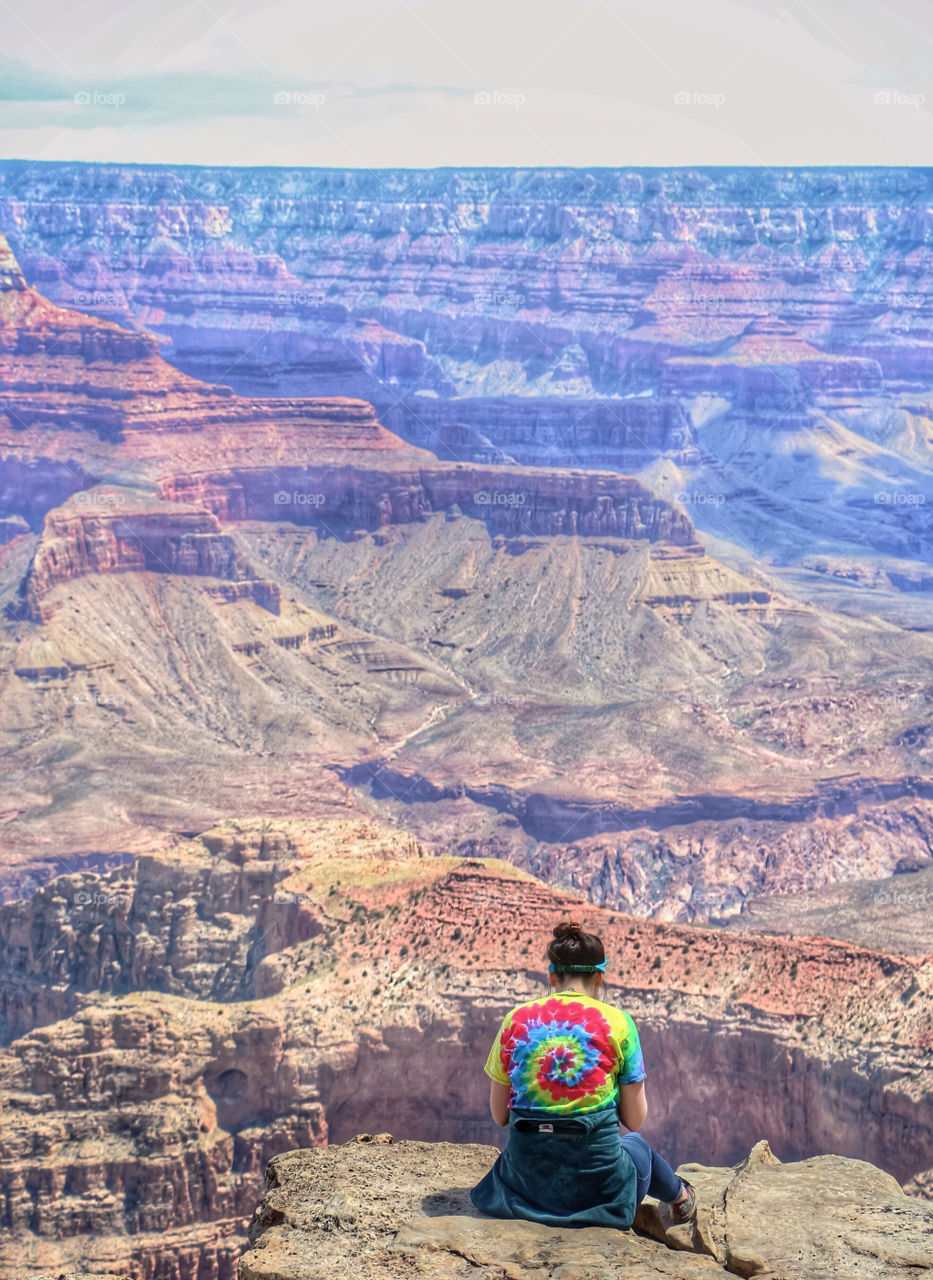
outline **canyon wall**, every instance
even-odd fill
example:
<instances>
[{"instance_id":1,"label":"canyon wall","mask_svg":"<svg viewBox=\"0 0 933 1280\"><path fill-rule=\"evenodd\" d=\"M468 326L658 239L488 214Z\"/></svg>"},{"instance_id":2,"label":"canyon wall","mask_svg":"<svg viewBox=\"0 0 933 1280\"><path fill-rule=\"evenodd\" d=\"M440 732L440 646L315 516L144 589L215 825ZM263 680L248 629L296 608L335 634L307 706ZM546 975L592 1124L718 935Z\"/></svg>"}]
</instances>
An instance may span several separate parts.
<instances>
[{"instance_id":1,"label":"canyon wall","mask_svg":"<svg viewBox=\"0 0 933 1280\"><path fill-rule=\"evenodd\" d=\"M876 167L373 171L186 168L10 162L0 163L0 218L33 283L65 306L158 333L172 362L197 378L254 396L343 395L373 401L387 426L449 461L608 468L638 472L657 496L685 509L698 531L737 569L757 561L795 598L923 629L930 628L933 410L933 310L929 293L931 170ZM222 418L221 387L204 396Z\"/></svg>"},{"instance_id":2,"label":"canyon wall","mask_svg":"<svg viewBox=\"0 0 933 1280\"><path fill-rule=\"evenodd\" d=\"M422 520L431 513L454 510L484 520L492 533L508 534L601 536L669 542L675 545L697 547L690 520L655 498L631 477L473 465L465 468L449 464L417 470L330 466L326 468L277 466L274 470L214 472L169 477L161 482L162 494L171 501L199 503L216 511L224 519L287 519L296 524L317 524L344 532Z\"/></svg>"},{"instance_id":3,"label":"canyon wall","mask_svg":"<svg viewBox=\"0 0 933 1280\"><path fill-rule=\"evenodd\" d=\"M175 331L175 354L184 362L186 343L206 354L213 334L242 342L262 312L301 335L299 320L329 322L331 330L363 309L410 339L474 356L481 347L497 357L536 350L554 359L576 344L598 378L616 378L631 357L623 354L655 324L670 322L672 348L693 328L693 342L708 342L778 308L812 339L866 347L874 320L882 346L891 313L911 321L911 344L929 340L929 317L912 295L922 296L930 222L931 170L916 168L731 168L376 171L243 169L32 163L7 161L0 168L0 218L30 278L58 302L111 314L154 312L163 332ZM418 361L388 365L388 376L423 373ZM214 312L211 324L198 324L199 308Z\"/></svg>"},{"instance_id":4,"label":"canyon wall","mask_svg":"<svg viewBox=\"0 0 933 1280\"><path fill-rule=\"evenodd\" d=\"M619 907L678 920L735 914L748 896L885 873L931 849L929 567L930 324L927 306L903 301L929 266L929 173L874 170L354 174L0 165L0 216L28 271L0 244L0 685L5 707L0 812L13 857L47 872L80 853L87 865L0 909L5 1267L131 1269L135 1280L227 1280L269 1156L382 1127L420 1140L489 1140L484 1052L508 1006L543 989L542 941L559 915L583 911L613 955L612 992L642 1027L651 1078L651 1137L674 1157L732 1160L762 1135L787 1159L826 1150L871 1159L920 1191L930 1185L930 957L881 955L842 941L761 937L630 918ZM361 822L281 825L287 816L373 813L376 806L416 837ZM838 582L865 599L835 612ZM269 818L214 827L222 813Z\"/></svg>"},{"instance_id":5,"label":"canyon wall","mask_svg":"<svg viewBox=\"0 0 933 1280\"><path fill-rule=\"evenodd\" d=\"M482 1064L501 1017L515 1003L544 991L543 948L555 920L579 912L606 940L610 999L631 1011L642 1034L649 1078L649 1138L673 1159L721 1163L742 1155L746 1130L767 1138L784 1160L830 1151L874 1161L903 1183L928 1167L933 1138L927 1063L932 1045L930 960L880 955L828 940L765 938L645 922L586 904L502 863L429 856L407 833L364 822L230 823L104 876L73 874L43 887L30 901L2 906L4 1045L0 1058L4 1117L2 1267L122 1270L146 1280L184 1280L194 1272L228 1280L269 1156L391 1127L398 1138L468 1142L496 1140Z\"/></svg>"},{"instance_id":6,"label":"canyon wall","mask_svg":"<svg viewBox=\"0 0 933 1280\"><path fill-rule=\"evenodd\" d=\"M38 623L48 619L45 598L57 585L85 575L152 571L239 581L255 578L230 536L222 532L220 523L212 513L194 507L156 502L141 502L139 496L113 487L102 487L78 493L76 501L48 516L24 586L26 616ZM270 582L263 584L253 583L252 597L275 613L279 612L279 585Z\"/></svg>"},{"instance_id":7,"label":"canyon wall","mask_svg":"<svg viewBox=\"0 0 933 1280\"><path fill-rule=\"evenodd\" d=\"M927 633L854 620L788 599L770 573L747 563L738 571L703 549L691 516L706 505L670 491L716 427L724 440L741 431L743 380L786 375L794 404L771 408L782 446L763 457L795 455L817 437L808 414L829 412L830 390L873 376L870 363L820 352L784 322L757 319L722 341L736 404L702 429L695 397L567 398L569 441L589 451L586 468L541 464L542 449L562 455L560 416L553 398L502 396L490 400L529 460L442 461L381 423L371 403L350 399L246 398L178 372L159 356L153 338L115 323L51 304L0 244L0 681L12 712L2 733L12 762L1 788L17 860L78 854L103 859L135 849L160 830L176 836L245 810L241 779L251 779L252 807L285 817L301 811L302 779L313 755L316 790L368 811L374 800L431 843L501 857L586 890L596 900L666 917L720 916L738 910L748 894L808 889L848 875L886 875L904 854L928 851L930 644ZM826 476L858 474L864 487L868 444L824 424L833 452L812 455ZM925 509L894 504L875 541L922 549ZM618 449L654 459L641 478L591 466ZM855 521L853 506L803 494L812 516ZM437 429L472 399L407 396L438 406ZM729 528L742 490L713 494ZM818 411L799 377L824 375Z\"/></svg>"},{"instance_id":8,"label":"canyon wall","mask_svg":"<svg viewBox=\"0 0 933 1280\"><path fill-rule=\"evenodd\" d=\"M608 467L634 472L661 454L687 461L696 449L696 437L691 419L679 399L632 398L621 400L560 397L442 397L417 394L377 406L383 423L405 438L452 460L500 461L503 452L521 464Z\"/></svg>"}]
</instances>

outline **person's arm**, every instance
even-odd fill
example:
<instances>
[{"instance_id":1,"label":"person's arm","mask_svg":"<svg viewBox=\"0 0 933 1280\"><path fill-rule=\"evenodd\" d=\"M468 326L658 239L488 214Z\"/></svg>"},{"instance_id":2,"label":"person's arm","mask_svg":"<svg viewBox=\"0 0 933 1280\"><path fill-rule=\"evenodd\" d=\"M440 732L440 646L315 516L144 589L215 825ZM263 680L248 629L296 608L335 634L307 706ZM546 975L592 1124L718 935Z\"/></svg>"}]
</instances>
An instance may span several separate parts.
<instances>
[{"instance_id":1,"label":"person's arm","mask_svg":"<svg viewBox=\"0 0 933 1280\"><path fill-rule=\"evenodd\" d=\"M490 1080L489 1108L493 1119L498 1126L505 1127L509 1122L509 1105L511 1094L511 1085L509 1077L510 1058L502 1050L502 1039L511 1015L507 1015L500 1026L483 1069Z\"/></svg>"},{"instance_id":2,"label":"person's arm","mask_svg":"<svg viewBox=\"0 0 933 1280\"><path fill-rule=\"evenodd\" d=\"M510 1085L501 1083L495 1080L491 1080L490 1087L490 1097L489 1102L491 1115L497 1125L504 1127L509 1124L509 1113Z\"/></svg>"},{"instance_id":3,"label":"person's arm","mask_svg":"<svg viewBox=\"0 0 933 1280\"><path fill-rule=\"evenodd\" d=\"M619 1086L618 1114L623 1125L630 1131L638 1131L644 1124L647 1117L647 1106L644 1080Z\"/></svg>"}]
</instances>

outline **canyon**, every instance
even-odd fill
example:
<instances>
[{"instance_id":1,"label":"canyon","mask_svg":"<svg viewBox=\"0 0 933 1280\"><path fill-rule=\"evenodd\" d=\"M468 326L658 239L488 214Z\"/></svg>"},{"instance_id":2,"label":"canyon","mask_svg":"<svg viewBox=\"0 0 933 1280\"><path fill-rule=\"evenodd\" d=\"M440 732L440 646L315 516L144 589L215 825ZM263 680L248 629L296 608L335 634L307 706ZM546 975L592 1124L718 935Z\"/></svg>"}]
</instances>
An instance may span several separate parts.
<instances>
[{"instance_id":1,"label":"canyon","mask_svg":"<svg viewBox=\"0 0 933 1280\"><path fill-rule=\"evenodd\" d=\"M929 716L931 640L925 632L800 604L758 569L739 574L705 549L687 515L634 477L607 470L444 460L390 432L363 400L250 398L197 382L165 363L150 336L51 303L34 290L5 248L0 333L8 364L0 369L0 458L12 535L0 549L3 628L0 675L9 712L3 731L6 897L34 886L66 865L113 866L161 838L179 839L228 815L301 816L312 793L321 815L388 813L434 848L501 857L607 904L667 919L729 916L754 894L805 891L846 878L888 875L905 855L930 860Z\"/></svg>"},{"instance_id":2,"label":"canyon","mask_svg":"<svg viewBox=\"0 0 933 1280\"><path fill-rule=\"evenodd\" d=\"M374 171L187 168L4 161L0 166L0 221L33 282L55 302L157 334L170 361L195 377L251 395L347 395L371 401L384 425L448 460L603 468L630 472L691 517L708 548L739 572L767 557L770 572L793 597L929 628L933 317L929 287L930 170L875 167Z\"/></svg>"},{"instance_id":3,"label":"canyon","mask_svg":"<svg viewBox=\"0 0 933 1280\"><path fill-rule=\"evenodd\" d=\"M933 1148L932 958L889 955L826 939L750 936L687 925L649 922L587 903L499 860L433 855L409 833L362 817L311 821L228 820L190 840L145 854L113 872L60 875L26 900L0 906L1 1094L3 1117L1 1275L72 1270L131 1275L136 1280L232 1279L267 1161L280 1153L349 1141L361 1128L422 1142L495 1143L503 1136L488 1116L488 1084L481 1067L500 1020L512 1005L543 991L543 948L556 919L580 915L607 943L609 999L630 1010L638 1025L649 1074L649 1138L675 1161L725 1164L745 1155L749 1133L766 1139L784 1162L832 1152L871 1161L919 1195Z\"/></svg>"},{"instance_id":4,"label":"canyon","mask_svg":"<svg viewBox=\"0 0 933 1280\"><path fill-rule=\"evenodd\" d=\"M577 912L607 940L611 997L636 1017L650 1070L650 1138L675 1161L733 1164L764 1138L787 1166L820 1157L871 1161L918 1205L933 1192L931 949L927 920L933 861L933 596L928 172L919 170L439 171L432 173L190 169L0 161L0 349L0 939L1 1275L88 1269L149 1280L232 1280L268 1160L386 1130L400 1143L498 1143L481 1064L504 1011L544 988L543 946L556 919Z\"/></svg>"}]
</instances>

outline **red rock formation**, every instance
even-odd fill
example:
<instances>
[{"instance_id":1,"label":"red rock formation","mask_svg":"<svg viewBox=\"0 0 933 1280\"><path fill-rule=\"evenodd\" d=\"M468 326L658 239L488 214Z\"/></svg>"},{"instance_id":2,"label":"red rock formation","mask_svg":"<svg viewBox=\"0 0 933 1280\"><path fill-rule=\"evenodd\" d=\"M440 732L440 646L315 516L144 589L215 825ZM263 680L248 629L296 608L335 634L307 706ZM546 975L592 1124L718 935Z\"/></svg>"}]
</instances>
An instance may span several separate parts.
<instances>
[{"instance_id":1,"label":"red rock formation","mask_svg":"<svg viewBox=\"0 0 933 1280\"><path fill-rule=\"evenodd\" d=\"M751 321L739 336L716 345L707 355L676 355L664 361L661 374L661 394L692 395L703 392L733 396L736 409L765 411L769 409L802 408L811 392L847 395L879 392L882 385L882 373L876 361L864 358L829 354L821 351L800 337L788 323L773 318Z\"/></svg>"},{"instance_id":2,"label":"red rock formation","mask_svg":"<svg viewBox=\"0 0 933 1280\"><path fill-rule=\"evenodd\" d=\"M388 415L386 425L449 459L652 469L647 483L661 495L696 494L688 513L697 527L741 556L769 557L769 568L799 600L816 599L808 562L816 546L849 574L871 563L874 580L851 592L824 581L818 595L834 608L929 629L929 605L914 589L928 577L933 330L924 303L931 264L927 230L928 178L917 171L884 168L667 170L261 171L196 168L181 176L159 166L21 165L0 165L0 213L35 278L62 303L159 330L176 362L195 375L233 382L244 393L363 395Z\"/></svg>"},{"instance_id":3,"label":"red rock formation","mask_svg":"<svg viewBox=\"0 0 933 1280\"><path fill-rule=\"evenodd\" d=\"M43 601L55 586L84 575L150 571L240 581L238 597L243 599L243 591L274 613L279 613L280 593L276 583L241 582L255 577L228 534L223 533L217 517L201 508L148 500L132 492L111 486L102 486L76 494L71 501L48 516L25 583L26 616L39 623L50 617Z\"/></svg>"},{"instance_id":4,"label":"red rock formation","mask_svg":"<svg viewBox=\"0 0 933 1280\"><path fill-rule=\"evenodd\" d=\"M504 468L464 468L436 462L429 454L407 445L380 425L370 404L347 400L251 400L183 376L160 359L154 338L54 306L16 277L17 285L0 292L0 352L8 351L7 366L0 357L0 422L6 414L8 448L18 445L16 457L4 462L8 489L22 488L24 464L44 476L47 503L55 492L56 467L65 472L57 500L106 467L131 468L141 478L157 478L165 498L205 504L223 520L250 518L327 522L350 529L407 521L459 504L487 520L496 532L597 533L632 538L667 539L683 545L694 541L689 521L630 478L606 474L594 476ZM49 428L75 431L74 450L88 455L82 464L72 455L67 464L45 455L61 447ZM23 513L35 523L42 494ZM218 457L224 458L224 471L215 470ZM92 432L101 442L82 440Z\"/></svg>"},{"instance_id":5,"label":"red rock formation","mask_svg":"<svg viewBox=\"0 0 933 1280\"><path fill-rule=\"evenodd\" d=\"M631 1010L640 1028L649 1074L649 1138L674 1158L719 1163L741 1156L748 1130L766 1137L785 1160L829 1150L874 1161L903 1181L927 1167L933 1130L930 1084L932 962L888 956L820 939L751 938L684 926L651 924L591 906L499 863L428 856L406 833L363 823L230 824L101 878L86 873L61 878L25 902L0 908L6 1033L17 1035L0 1054L3 1116L0 1267L126 1270L137 1280L177 1280L194 1273L229 1280L267 1158L279 1152L393 1127L397 1137L466 1142L502 1138L489 1119L482 1062L499 1020L509 1006L544 990L543 947L557 918L578 914L606 939L612 1000ZM702 1100L729 1096L729 1113Z\"/></svg>"},{"instance_id":6,"label":"red rock formation","mask_svg":"<svg viewBox=\"0 0 933 1280\"><path fill-rule=\"evenodd\" d=\"M688 516L632 478L611 473L439 461L386 431L363 401L252 401L194 383L162 363L145 336L139 357L115 364L116 326L50 306L10 270L4 293L10 349L22 345L36 419L28 426L0 422L0 447L11 459L6 484L27 491L18 512L34 529L70 484L82 486L68 504L51 512L30 568L31 540L15 537L0 560L10 628L0 659L6 695L17 707L5 740L13 752L38 722L35 757L0 783L16 847L108 856L137 848L157 831L191 831L247 803L235 781L241 770L255 788L251 804L282 817L300 811L309 742L320 795L340 786L317 771L333 766L354 783L379 775L386 805L418 801L425 839L456 837L467 851L494 852L589 886L593 897L667 915L718 915L737 908L746 893L799 889L843 874L884 875L900 856L870 810L891 802L901 852L921 846L930 828L924 740L915 723L926 695L930 643L906 634L893 656L887 629L819 615L778 596L767 581L726 569L701 551ZM846 655L822 702L798 708L771 693L772 677L824 669L826 652ZM889 676L903 685L908 709L864 734L867 692L841 706L835 681L872 691ZM68 430L49 430L69 384L78 404L104 404L114 429L87 416ZM629 436L643 419L664 435L681 421L669 404L662 413L626 411ZM852 774L829 811L811 803L839 774ZM763 349L800 344L764 331L747 339ZM251 614L251 602L276 611L281 626ZM85 785L88 773L109 782L93 799ZM39 642L25 626L31 619L53 627ZM753 825L736 838L723 824L747 818ZM51 798L32 789L40 769L50 781ZM121 479L120 488L90 486L102 474ZM832 830L812 831L814 815L832 819ZM593 431L614 430L603 414ZM69 355L56 366L58 338Z\"/></svg>"},{"instance_id":7,"label":"red rock formation","mask_svg":"<svg viewBox=\"0 0 933 1280\"><path fill-rule=\"evenodd\" d=\"M316 524L343 532L406 523L455 508L486 522L492 532L506 534L578 535L666 541L676 545L698 547L689 520L652 496L637 480L609 473L559 472L524 468L450 464L415 470L367 466L364 459L356 466L298 467L278 466L273 470L237 470L178 475L161 480L161 491L168 500L194 503L215 511L223 520L287 518L296 524Z\"/></svg>"}]
</instances>

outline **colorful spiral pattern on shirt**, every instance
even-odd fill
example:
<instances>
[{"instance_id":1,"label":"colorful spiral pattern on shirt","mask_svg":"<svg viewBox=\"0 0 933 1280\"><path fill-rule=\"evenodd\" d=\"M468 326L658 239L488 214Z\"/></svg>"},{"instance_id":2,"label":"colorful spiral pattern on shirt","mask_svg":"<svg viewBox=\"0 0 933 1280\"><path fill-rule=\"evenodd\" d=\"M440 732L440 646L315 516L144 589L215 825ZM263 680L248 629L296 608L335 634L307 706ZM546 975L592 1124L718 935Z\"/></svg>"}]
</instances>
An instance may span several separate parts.
<instances>
[{"instance_id":1,"label":"colorful spiral pattern on shirt","mask_svg":"<svg viewBox=\"0 0 933 1280\"><path fill-rule=\"evenodd\" d=\"M584 1099L602 1093L614 1066L610 1043L611 1027L599 1010L582 1003L552 998L517 1009L503 1032L500 1044L500 1058L512 1086L512 1106L546 1108L558 1103Z\"/></svg>"}]
</instances>

